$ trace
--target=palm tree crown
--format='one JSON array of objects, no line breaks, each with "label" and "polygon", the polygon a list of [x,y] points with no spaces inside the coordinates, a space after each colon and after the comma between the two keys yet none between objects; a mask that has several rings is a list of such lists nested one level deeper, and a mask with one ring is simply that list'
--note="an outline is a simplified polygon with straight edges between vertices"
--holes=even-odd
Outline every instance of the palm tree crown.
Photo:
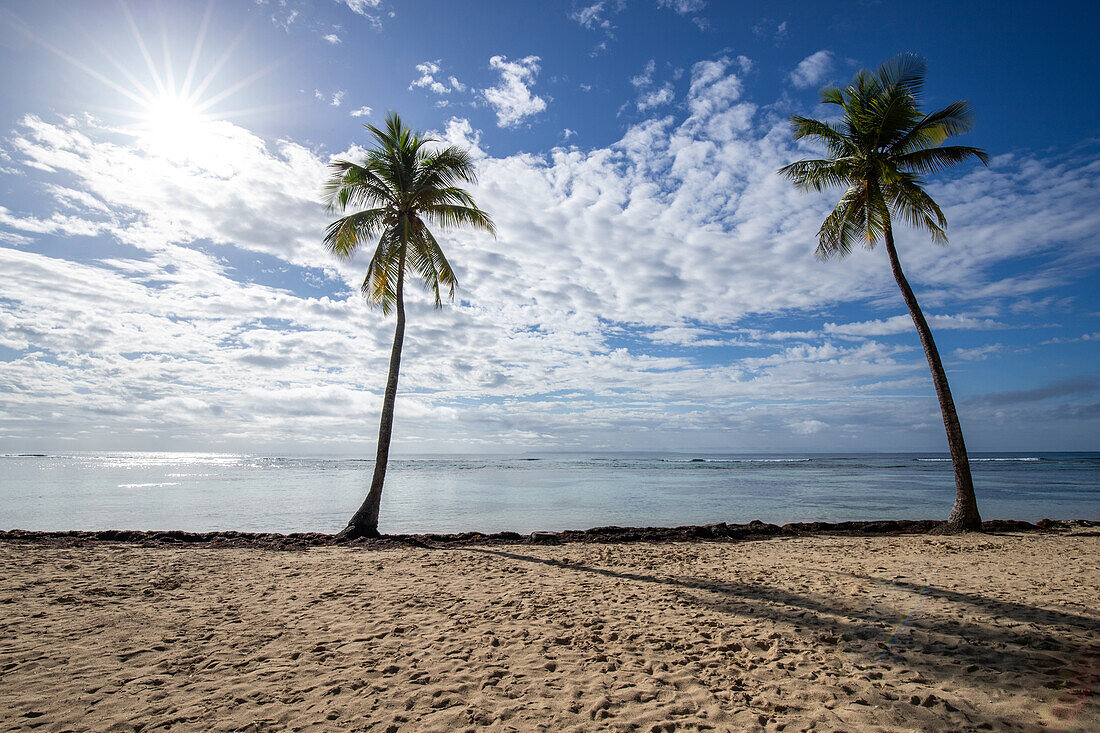
[{"label": "palm tree crown", "polygon": [[379,144],[367,151],[362,164],[341,160],[332,164],[333,173],[325,188],[326,207],[333,213],[359,206],[360,210],[336,220],[325,230],[324,245],[339,258],[350,259],[364,242],[379,237],[361,289],[370,303],[388,314],[397,305],[399,284],[406,266],[416,272],[434,297],[436,307],[442,307],[441,286],[452,300],[457,278],[427,223],[442,227],[464,223],[493,234],[495,230],[492,220],[457,183],[476,183],[476,173],[470,154],[455,146],[433,149],[438,140],[408,129],[394,112],[387,115],[385,131],[365,124]]},{"label": "palm tree crown", "polygon": [[824,121],[793,115],[791,121],[795,139],[808,138],[824,144],[830,158],[797,161],[779,170],[802,189],[822,191],[826,187],[845,186],[845,193],[819,229],[819,245],[816,251],[818,258],[848,255],[857,240],[870,247],[890,229],[891,213],[915,227],[930,231],[933,241],[946,244],[946,220],[937,203],[925,192],[923,175],[933,173],[975,156],[985,164],[989,158],[984,150],[966,146],[941,146],[946,139],[970,131],[973,122],[967,102],[956,102],[936,112],[924,114],[919,109],[925,74],[925,62],[914,54],[904,54],[883,64],[876,73],[861,70],[846,88],[828,87],[821,90],[821,102],[842,107],[843,115],[839,122]]}]

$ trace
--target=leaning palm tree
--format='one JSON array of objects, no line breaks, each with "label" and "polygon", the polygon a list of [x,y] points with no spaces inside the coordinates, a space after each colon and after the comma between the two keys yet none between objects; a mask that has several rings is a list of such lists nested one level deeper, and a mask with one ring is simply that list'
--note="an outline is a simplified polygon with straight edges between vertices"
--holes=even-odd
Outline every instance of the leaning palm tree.
[{"label": "leaning palm tree", "polygon": [[964,439],[944,368],[928,325],[900,265],[892,231],[892,218],[929,231],[934,242],[946,244],[946,219],[936,202],[924,191],[922,177],[974,157],[986,164],[988,155],[975,147],[942,145],[943,141],[972,129],[972,117],[966,101],[956,102],[941,110],[924,115],[919,108],[926,66],[917,55],[905,54],[883,64],[877,72],[861,70],[846,88],[828,87],[821,90],[821,102],[839,106],[844,112],[838,122],[815,120],[796,115],[791,117],[794,139],[808,138],[825,145],[829,158],[797,161],[778,171],[804,190],[820,191],[837,185],[846,189],[838,204],[821,225],[816,253],[819,259],[847,256],[858,241],[871,249],[881,237],[884,241],[891,268],[922,342],[938,397],[954,469],[957,498],[944,530],[957,532],[981,527]]},{"label": "leaning palm tree", "polygon": [[337,161],[330,166],[333,172],[326,186],[326,204],[333,214],[352,208],[359,210],[335,220],[326,230],[323,243],[337,258],[350,259],[366,242],[378,239],[361,289],[369,304],[387,314],[396,310],[396,327],[381,415],[373,477],[367,497],[336,539],[342,541],[364,536],[377,536],[378,516],[388,458],[405,325],[404,290],[406,271],[417,274],[434,298],[435,307],[442,307],[441,286],[453,301],[456,277],[428,224],[443,227],[464,224],[495,234],[493,220],[476,206],[470,194],[456,184],[477,182],[472,157],[464,150],[455,146],[439,149],[428,144],[439,141],[408,129],[394,112],[387,115],[385,131],[366,124],[377,145],[366,152],[363,162]]}]

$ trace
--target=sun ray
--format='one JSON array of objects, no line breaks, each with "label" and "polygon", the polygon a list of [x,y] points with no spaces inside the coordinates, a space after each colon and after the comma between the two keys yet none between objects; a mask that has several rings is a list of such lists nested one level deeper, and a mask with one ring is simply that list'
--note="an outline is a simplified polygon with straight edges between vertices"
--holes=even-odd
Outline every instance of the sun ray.
[{"label": "sun ray", "polygon": [[194,76],[212,14],[213,8],[213,0],[211,0],[207,5],[200,27],[197,34],[195,43],[181,89],[181,95],[189,97],[191,93],[191,86],[194,80]]},{"label": "sun ray", "polygon": [[227,63],[230,57],[237,47],[244,40],[246,28],[241,30],[214,64],[197,87],[192,95],[193,99],[201,97],[225,64]]},{"label": "sun ray", "polygon": [[78,69],[139,105],[144,105],[148,100],[134,93],[118,83],[93,69],[74,57],[55,47],[38,36],[32,36],[34,40],[48,50],[71,64]]},{"label": "sun ray", "polygon": [[85,31],[84,36],[115,68],[128,82],[134,86],[146,101],[155,98],[156,94],[151,90],[140,80],[123,64],[114,57],[107,48],[90,34]]},{"label": "sun ray", "polygon": [[175,90],[176,86],[167,29],[162,6],[158,3],[158,11],[161,34],[161,43],[166,87],[171,90]]},{"label": "sun ray", "polygon": [[121,4],[122,9],[140,51],[146,63],[159,95],[164,95],[168,93],[163,81],[158,73],[155,65],[149,52],[146,44],[127,5],[124,0]]},{"label": "sun ray", "polygon": [[215,95],[196,105],[196,107],[201,113],[218,102],[235,93],[260,78],[270,73],[298,54],[292,53],[287,55],[275,62],[257,71]]},{"label": "sun ray", "polygon": [[292,109],[299,109],[308,106],[309,103],[304,101],[297,101],[293,102],[256,106],[252,107],[222,111],[217,114],[218,119],[228,120],[241,118],[271,112],[283,112]]}]

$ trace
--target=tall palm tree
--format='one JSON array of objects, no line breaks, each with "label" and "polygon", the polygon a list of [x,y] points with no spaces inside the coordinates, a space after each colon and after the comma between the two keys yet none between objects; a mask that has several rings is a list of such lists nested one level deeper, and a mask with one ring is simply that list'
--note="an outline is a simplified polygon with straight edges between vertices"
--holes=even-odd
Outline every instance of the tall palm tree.
[{"label": "tall palm tree", "polygon": [[442,307],[441,287],[445,287],[452,301],[457,280],[428,223],[441,227],[464,224],[495,234],[492,218],[477,207],[469,193],[456,184],[476,182],[476,171],[468,152],[455,146],[438,149],[428,144],[439,141],[407,128],[395,113],[387,115],[385,131],[366,124],[377,145],[367,151],[363,162],[337,161],[331,165],[332,174],[326,185],[326,204],[333,214],[352,208],[359,210],[335,220],[326,230],[323,243],[337,258],[350,259],[366,242],[378,239],[361,289],[371,307],[380,307],[384,315],[396,310],[396,326],[381,416],[373,476],[367,498],[336,538],[341,541],[363,536],[377,536],[378,516],[388,458],[405,325],[404,292],[406,270],[418,276],[434,298],[436,308]]},{"label": "tall palm tree", "polygon": [[922,342],[939,401],[954,469],[957,498],[944,530],[951,531],[977,530],[981,524],[964,440],[947,378],[929,326],[903,273],[894,242],[891,220],[896,217],[915,227],[928,230],[934,242],[946,244],[946,219],[936,202],[923,189],[923,177],[973,157],[987,164],[987,152],[974,147],[941,145],[946,139],[970,131],[973,119],[966,101],[956,102],[934,113],[921,113],[920,100],[925,78],[925,65],[921,57],[905,53],[883,64],[876,72],[861,70],[846,88],[828,87],[821,90],[821,102],[839,106],[844,113],[838,122],[816,120],[795,115],[791,117],[794,139],[809,138],[825,145],[829,158],[794,162],[778,171],[805,191],[837,186],[846,188],[838,204],[821,225],[816,253],[819,259],[847,256],[857,241],[872,249],[880,237],[884,240],[891,268]]}]

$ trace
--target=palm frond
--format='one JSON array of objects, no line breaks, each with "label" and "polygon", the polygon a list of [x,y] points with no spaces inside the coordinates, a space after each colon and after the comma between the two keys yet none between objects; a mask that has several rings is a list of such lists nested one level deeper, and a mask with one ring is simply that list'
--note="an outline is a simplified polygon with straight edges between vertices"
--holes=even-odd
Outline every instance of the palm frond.
[{"label": "palm frond", "polygon": [[878,239],[883,236],[890,226],[891,214],[885,191],[878,181],[872,178],[864,183],[865,190],[861,210],[863,237],[864,235],[866,247],[873,248]]},{"label": "palm frond", "polygon": [[844,94],[843,90],[838,87],[829,85],[820,89],[819,94],[821,103],[843,106],[845,102]]},{"label": "palm frond", "polygon": [[971,157],[976,158],[984,164],[988,164],[989,157],[985,150],[967,146],[944,146],[922,149],[896,157],[896,161],[899,168],[906,171],[923,174],[931,174],[958,164]]},{"label": "palm frond", "polygon": [[881,64],[875,76],[878,85],[881,90],[894,90],[900,93],[908,95],[917,100],[923,92],[926,70],[926,63],[922,57],[914,53],[902,53]]},{"label": "palm frond", "polygon": [[434,236],[426,226],[421,226],[410,246],[409,265],[419,274],[425,288],[433,294],[435,307],[442,308],[442,302],[440,289],[441,285],[447,288],[449,298],[453,300],[457,280],[451,267]]},{"label": "palm frond", "polygon": [[434,205],[443,205],[447,204],[465,206],[477,208],[473,198],[466,190],[453,186],[428,188],[419,191],[415,199],[417,207],[422,208]]},{"label": "palm frond", "polygon": [[795,185],[804,190],[820,191],[826,188],[849,184],[852,172],[852,161],[848,159],[813,159],[797,161],[779,169],[778,173],[790,179]]},{"label": "palm frond", "polygon": [[400,274],[403,249],[399,228],[395,225],[387,229],[380,238],[375,252],[367,269],[367,273],[361,288],[363,294],[372,307],[380,307],[383,313],[388,315],[397,304],[397,285]]},{"label": "palm frond", "polygon": [[920,149],[938,146],[948,139],[969,132],[973,126],[973,115],[966,100],[955,102],[943,109],[925,116],[913,125],[906,135],[896,141],[892,152],[902,154]]},{"label": "palm frond", "polygon": [[794,139],[808,138],[825,144],[834,155],[843,154],[850,146],[850,142],[835,123],[808,118],[793,114],[790,119]]},{"label": "palm frond", "polygon": [[467,225],[494,235],[496,234],[495,225],[487,213],[474,207],[448,204],[435,204],[422,207],[422,212],[428,220],[441,226],[448,226]]},{"label": "palm frond", "polygon": [[823,221],[818,233],[819,243],[815,253],[819,261],[833,257],[842,258],[851,253],[854,242],[859,239],[860,229],[857,224],[860,192],[859,187],[853,186],[847,190],[829,216]]},{"label": "palm frond", "polygon": [[382,229],[390,212],[386,209],[371,209],[362,211],[337,219],[328,226],[323,238],[323,244],[338,258],[346,260],[351,258],[364,241],[371,239],[376,233]]},{"label": "palm frond", "polygon": [[369,167],[347,161],[339,160],[329,165],[333,173],[323,186],[323,200],[329,212],[334,213],[345,210],[349,206],[376,206],[394,199],[394,193],[385,180]]},{"label": "palm frond", "polygon": [[915,182],[909,182],[896,187],[893,192],[892,208],[911,226],[928,230],[934,242],[942,244],[947,244],[947,236],[945,230],[947,220],[937,203]]},{"label": "palm frond", "polygon": [[477,176],[472,157],[468,152],[456,146],[449,146],[443,150],[425,155],[418,168],[417,182],[419,186],[434,185],[452,185],[457,182],[461,182],[473,184],[477,182]]}]

